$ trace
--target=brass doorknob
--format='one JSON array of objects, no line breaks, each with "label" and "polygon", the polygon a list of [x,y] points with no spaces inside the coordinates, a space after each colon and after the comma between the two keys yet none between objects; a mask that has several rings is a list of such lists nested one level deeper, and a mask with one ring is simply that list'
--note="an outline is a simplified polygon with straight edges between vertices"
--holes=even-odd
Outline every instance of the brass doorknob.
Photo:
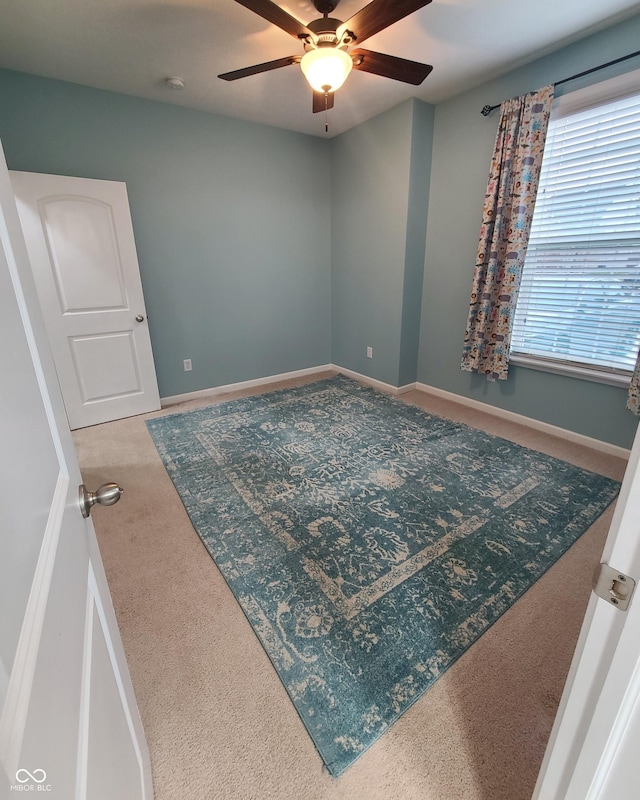
[{"label": "brass doorknob", "polygon": [[79,487],[79,504],[83,517],[88,518],[91,512],[91,507],[96,504],[107,506],[113,505],[118,502],[124,490],[117,483],[105,483],[99,487],[96,492],[88,491],[83,483]]}]

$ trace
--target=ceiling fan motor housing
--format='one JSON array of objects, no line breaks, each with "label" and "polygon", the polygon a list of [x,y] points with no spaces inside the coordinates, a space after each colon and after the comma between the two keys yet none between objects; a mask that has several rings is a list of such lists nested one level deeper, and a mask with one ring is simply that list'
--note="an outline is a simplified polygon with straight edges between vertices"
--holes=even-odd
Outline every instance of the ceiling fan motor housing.
[{"label": "ceiling fan motor housing", "polygon": [[335,40],[337,40],[336,32],[338,27],[343,23],[340,20],[329,17],[324,17],[308,23],[307,27],[317,36],[319,40],[325,37],[331,37]]},{"label": "ceiling fan motor housing", "polygon": [[337,35],[337,30],[344,23],[336,18],[324,17],[308,23],[307,28],[312,31],[316,38],[315,45],[307,40],[304,43],[305,50],[314,49],[314,47],[346,47],[351,41],[350,37],[342,37],[345,41],[340,41]]}]

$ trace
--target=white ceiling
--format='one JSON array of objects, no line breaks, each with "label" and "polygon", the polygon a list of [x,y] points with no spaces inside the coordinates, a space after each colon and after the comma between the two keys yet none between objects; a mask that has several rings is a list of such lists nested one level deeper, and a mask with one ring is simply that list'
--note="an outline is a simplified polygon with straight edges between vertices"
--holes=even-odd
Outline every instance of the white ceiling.
[{"label": "white ceiling", "polygon": [[[232,0],[1,0],[0,5],[0,66],[8,68],[236,117],[324,137],[324,114],[311,114],[311,91],[296,65],[231,82],[217,79],[219,73],[303,52],[301,46],[290,36]],[[362,72],[352,72],[343,88],[336,93],[335,108],[329,112],[330,136],[336,135],[414,95],[434,104],[494,76],[638,12],[638,0],[476,0],[434,0],[431,4],[364,42],[365,48],[432,64],[434,69],[421,86],[415,87]],[[305,24],[319,16],[310,0],[285,0],[278,4]],[[367,0],[341,0],[332,16],[347,21]],[[181,93],[164,87],[164,77],[181,76],[187,85]],[[487,97],[487,103],[504,99]]]}]

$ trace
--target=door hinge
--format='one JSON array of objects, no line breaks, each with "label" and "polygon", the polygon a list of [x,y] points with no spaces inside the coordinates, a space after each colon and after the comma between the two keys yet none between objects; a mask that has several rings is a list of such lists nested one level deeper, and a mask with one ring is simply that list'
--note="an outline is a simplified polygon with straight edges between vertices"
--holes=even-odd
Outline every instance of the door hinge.
[{"label": "door hinge", "polygon": [[629,576],[617,570],[605,563],[601,563],[596,568],[593,578],[593,590],[595,594],[604,599],[622,611],[627,611],[636,584],[635,580]]}]

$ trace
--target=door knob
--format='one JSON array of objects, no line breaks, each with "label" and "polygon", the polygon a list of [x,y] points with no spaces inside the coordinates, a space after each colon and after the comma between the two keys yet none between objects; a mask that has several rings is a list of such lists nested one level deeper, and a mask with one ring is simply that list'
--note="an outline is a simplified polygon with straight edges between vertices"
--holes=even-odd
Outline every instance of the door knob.
[{"label": "door knob", "polygon": [[88,518],[91,512],[91,507],[96,503],[101,505],[108,506],[112,505],[118,502],[124,490],[115,483],[105,483],[99,487],[96,492],[88,491],[83,483],[79,487],[79,504],[83,517]]},{"label": "door knob", "polygon": [[139,323],[143,322],[144,320],[144,316],[140,314],[139,314],[135,317],[135,321]]}]

